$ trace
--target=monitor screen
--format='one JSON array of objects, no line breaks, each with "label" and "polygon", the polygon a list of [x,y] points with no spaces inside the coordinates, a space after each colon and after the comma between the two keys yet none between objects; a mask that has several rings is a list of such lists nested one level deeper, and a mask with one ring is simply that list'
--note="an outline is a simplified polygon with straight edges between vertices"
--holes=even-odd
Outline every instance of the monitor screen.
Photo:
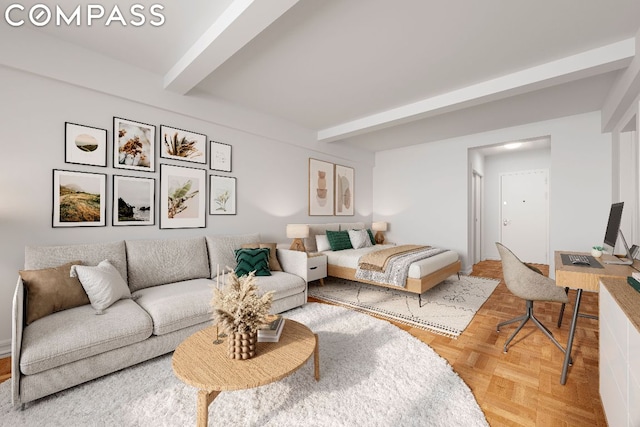
[{"label": "monitor screen", "polygon": [[620,227],[623,208],[625,202],[620,202],[612,204],[609,217],[604,239],[604,245],[605,251],[613,254],[617,240],[618,234]]}]

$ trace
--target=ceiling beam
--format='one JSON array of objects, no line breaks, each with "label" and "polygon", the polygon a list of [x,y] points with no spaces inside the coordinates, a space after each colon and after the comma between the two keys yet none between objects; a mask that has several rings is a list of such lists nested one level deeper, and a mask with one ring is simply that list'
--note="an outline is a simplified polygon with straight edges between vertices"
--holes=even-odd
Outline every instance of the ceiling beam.
[{"label": "ceiling beam", "polygon": [[418,120],[484,103],[517,95],[623,68],[630,64],[635,54],[635,39],[632,38],[584,52],[473,85],[402,106],[384,111],[318,131],[318,141],[331,142]]},{"label": "ceiling beam", "polygon": [[230,5],[190,48],[184,55],[167,73],[164,77],[164,88],[184,95],[193,88],[272,23],[300,0],[234,0]]}]

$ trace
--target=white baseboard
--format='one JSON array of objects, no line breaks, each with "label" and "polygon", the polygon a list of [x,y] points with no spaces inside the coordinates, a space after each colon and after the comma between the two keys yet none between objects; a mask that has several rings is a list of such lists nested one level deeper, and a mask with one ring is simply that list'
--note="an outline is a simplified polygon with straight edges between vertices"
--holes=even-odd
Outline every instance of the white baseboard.
[{"label": "white baseboard", "polygon": [[10,357],[11,353],[11,340],[3,340],[5,341],[0,341],[0,358]]}]

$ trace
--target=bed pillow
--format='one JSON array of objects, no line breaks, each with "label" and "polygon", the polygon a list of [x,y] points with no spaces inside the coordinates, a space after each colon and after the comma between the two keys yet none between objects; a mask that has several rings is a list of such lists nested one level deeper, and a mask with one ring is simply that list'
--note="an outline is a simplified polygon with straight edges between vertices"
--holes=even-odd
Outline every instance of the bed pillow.
[{"label": "bed pillow", "polygon": [[374,235],[371,229],[368,229],[366,230],[369,236],[372,246],[375,245],[376,245],[376,243]]},{"label": "bed pillow", "polygon": [[356,249],[372,246],[370,238],[367,230],[361,229],[363,230],[348,230],[350,241],[353,248]]},{"label": "bed pillow", "polygon": [[348,231],[333,231],[327,230],[326,234],[332,251],[338,251],[353,248],[351,244],[349,236]]},{"label": "bed pillow", "polygon": [[250,243],[248,244],[242,244],[240,248],[252,249],[265,248],[269,248],[269,271],[283,271],[281,267],[277,258],[277,243]]},{"label": "bed pillow", "polygon": [[243,248],[235,251],[235,256],[237,264],[235,272],[238,277],[248,275],[250,272],[255,271],[255,276],[271,276],[271,273],[269,269],[269,248],[259,248],[255,249]]},{"label": "bed pillow", "polygon": [[23,270],[19,272],[27,291],[26,316],[26,324],[53,313],[83,305],[89,304],[89,299],[80,282],[76,277],[70,277],[70,270],[72,265],[81,264],[80,260],[71,262],[57,267],[34,270]]},{"label": "bed pillow", "polygon": [[317,251],[320,252],[331,250],[331,246],[330,246],[328,238],[326,234],[322,234],[322,235],[319,234],[314,237],[316,237],[316,241]]},{"label": "bed pillow", "polygon": [[103,260],[96,266],[92,266],[72,265],[70,272],[70,276],[78,278],[89,298],[91,304],[98,314],[102,314],[104,310],[116,302],[121,299],[131,298],[131,293],[126,283],[121,275],[115,267],[107,260]]}]

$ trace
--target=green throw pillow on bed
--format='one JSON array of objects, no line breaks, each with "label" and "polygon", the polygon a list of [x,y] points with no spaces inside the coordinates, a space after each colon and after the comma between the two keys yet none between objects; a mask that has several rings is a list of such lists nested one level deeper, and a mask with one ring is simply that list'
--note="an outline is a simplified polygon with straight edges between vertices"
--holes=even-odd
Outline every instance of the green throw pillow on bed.
[{"label": "green throw pillow on bed", "polygon": [[349,236],[348,231],[333,231],[327,230],[326,234],[332,251],[338,251],[353,248]]}]

